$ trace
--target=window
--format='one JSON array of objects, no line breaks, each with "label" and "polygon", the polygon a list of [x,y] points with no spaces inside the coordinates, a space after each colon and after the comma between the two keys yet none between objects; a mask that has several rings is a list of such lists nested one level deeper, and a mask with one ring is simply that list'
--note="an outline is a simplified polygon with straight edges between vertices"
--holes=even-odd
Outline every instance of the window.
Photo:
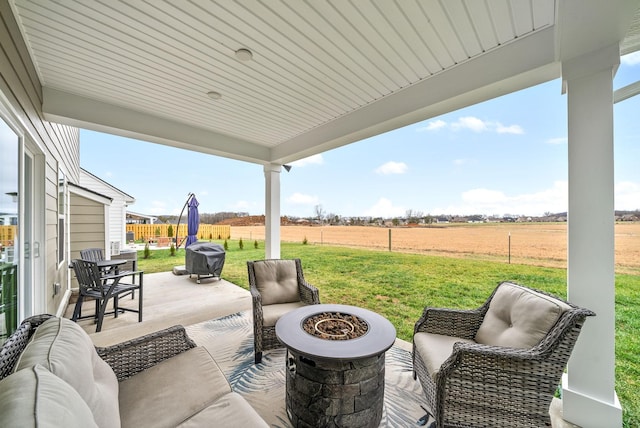
[{"label": "window", "polygon": [[67,184],[65,174],[59,168],[58,175],[58,245],[57,249],[58,257],[58,264],[64,263],[65,258],[65,245],[66,241],[65,220],[67,201]]}]

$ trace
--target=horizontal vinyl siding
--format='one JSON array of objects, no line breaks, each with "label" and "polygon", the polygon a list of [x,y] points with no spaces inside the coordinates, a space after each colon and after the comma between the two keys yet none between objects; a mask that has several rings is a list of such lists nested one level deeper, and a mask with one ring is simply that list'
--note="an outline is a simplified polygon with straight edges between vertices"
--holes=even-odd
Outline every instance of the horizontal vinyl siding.
[{"label": "horizontal vinyl siding", "polygon": [[[105,214],[104,205],[99,202],[88,199],[72,193],[70,196],[70,216],[73,227],[70,231],[70,244],[71,260],[80,258],[80,250],[87,248],[104,248],[105,236]],[[74,275],[72,273],[71,280],[71,288],[77,288],[78,286]]]},{"label": "horizontal vinyl siding", "polygon": [[126,226],[125,221],[127,197],[121,192],[104,182],[81,170],[80,175],[80,186],[91,190],[100,194],[112,198],[112,203],[108,208],[109,212],[108,225],[108,242],[116,241],[120,242],[120,248],[124,248],[125,244]]},{"label": "horizontal vinyl siding", "polygon": [[13,113],[23,128],[25,134],[42,152],[46,160],[44,175],[45,183],[44,212],[35,213],[36,220],[44,218],[45,222],[44,248],[40,250],[46,257],[42,284],[35,284],[36,288],[43,290],[46,297],[44,312],[56,313],[65,294],[60,293],[53,297],[49,285],[57,282],[65,286],[68,282],[68,263],[57,264],[57,209],[58,205],[57,192],[58,168],[60,168],[71,181],[77,181],[79,174],[79,129],[51,123],[43,120],[42,109],[42,87],[12,13],[9,2],[0,0],[0,91],[8,102]]}]

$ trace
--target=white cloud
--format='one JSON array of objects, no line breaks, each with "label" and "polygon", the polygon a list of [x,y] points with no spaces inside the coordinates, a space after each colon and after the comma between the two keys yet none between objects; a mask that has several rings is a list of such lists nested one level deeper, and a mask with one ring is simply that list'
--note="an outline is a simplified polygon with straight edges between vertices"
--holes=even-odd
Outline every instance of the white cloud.
[{"label": "white cloud", "polygon": [[377,168],[375,171],[378,174],[386,175],[395,174],[403,174],[407,171],[408,167],[405,163],[399,162],[389,161]]},{"label": "white cloud", "polygon": [[615,185],[615,209],[620,210],[635,210],[640,209],[640,183],[628,182],[620,182]]},{"label": "white cloud", "polygon": [[460,203],[458,204],[431,210],[434,214],[458,214],[463,215],[497,213],[501,215],[508,214],[519,214],[536,216],[542,215],[546,212],[567,212],[568,196],[568,183],[564,181],[557,181],[551,188],[532,193],[522,194],[510,196],[499,190],[482,188],[469,190],[462,193]]},{"label": "white cloud", "polygon": [[517,125],[515,125],[505,126],[498,122],[496,124],[496,132],[500,134],[524,134],[524,131],[521,126]]},{"label": "white cloud", "polygon": [[[460,194],[459,202],[445,207],[437,207],[424,211],[436,215],[462,215],[481,214],[542,216],[547,212],[555,213],[566,212],[568,207],[568,181],[556,181],[551,187],[534,192],[511,195],[497,189],[478,188],[465,191]],[[640,182],[625,181],[615,184],[615,210],[640,210]],[[389,199],[381,198],[374,206],[364,212],[366,216],[391,218],[404,216],[407,210],[403,207],[396,207]]]},{"label": "white cloud", "polygon": [[632,53],[621,57],[620,59],[622,64],[633,66],[639,64],[640,64],[640,51],[637,51]]},{"label": "white cloud", "polygon": [[405,208],[393,206],[393,203],[388,199],[384,198],[380,198],[375,205],[365,211],[364,216],[390,218],[403,216],[406,212]]},{"label": "white cloud", "polygon": [[308,195],[296,192],[290,196],[287,200],[288,202],[293,204],[308,205],[317,205],[319,200],[317,196]]},{"label": "white cloud", "polygon": [[428,122],[427,126],[419,128],[418,131],[434,131],[447,128],[453,131],[470,130],[477,133],[486,132],[495,132],[499,134],[524,134],[524,130],[520,125],[514,124],[506,126],[499,122],[485,121],[473,116],[467,116],[463,117],[460,117],[457,121],[448,123],[442,120],[439,120]]},{"label": "white cloud", "polygon": [[111,178],[113,177],[113,173],[111,171],[107,171],[105,174],[105,175],[107,178]]},{"label": "white cloud", "polygon": [[487,123],[478,118],[470,116],[462,117],[455,122],[450,125],[453,130],[464,129],[469,129],[475,132],[485,132],[488,128]]},{"label": "white cloud", "polygon": [[291,163],[292,166],[301,167],[312,164],[319,165],[323,164],[324,162],[323,158],[321,154],[316,154],[299,160]]},{"label": "white cloud", "polygon": [[442,120],[437,120],[429,122],[428,122],[427,126],[418,128],[417,131],[421,132],[424,131],[433,131],[438,130],[447,126],[446,122]]},{"label": "white cloud", "polygon": [[568,141],[569,140],[565,137],[558,137],[556,138],[551,138],[546,141],[547,144],[557,145],[566,144]]}]

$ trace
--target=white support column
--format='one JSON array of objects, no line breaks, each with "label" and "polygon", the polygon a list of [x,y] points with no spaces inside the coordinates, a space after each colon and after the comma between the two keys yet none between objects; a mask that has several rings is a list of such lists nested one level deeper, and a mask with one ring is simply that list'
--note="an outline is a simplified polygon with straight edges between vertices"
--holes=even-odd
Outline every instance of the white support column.
[{"label": "white support column", "polygon": [[587,319],[568,364],[568,372],[563,381],[563,415],[566,420],[583,427],[622,427],[622,411],[615,392],[615,318],[614,213],[613,77],[619,61],[619,50],[617,45],[563,63],[562,71],[568,100],[568,297],[571,302],[594,311],[597,315]]},{"label": "white support column", "polygon": [[272,258],[276,259],[280,258],[280,179],[281,165],[277,164],[269,164],[264,166],[265,182],[265,258],[270,259]]}]

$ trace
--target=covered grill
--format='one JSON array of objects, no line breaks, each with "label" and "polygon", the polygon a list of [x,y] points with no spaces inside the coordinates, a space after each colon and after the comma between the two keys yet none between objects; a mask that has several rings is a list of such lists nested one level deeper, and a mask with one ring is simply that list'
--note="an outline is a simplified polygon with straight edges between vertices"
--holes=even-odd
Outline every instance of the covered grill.
[{"label": "covered grill", "polygon": [[200,279],[204,277],[206,278],[215,277],[220,278],[221,273],[225,260],[225,250],[221,245],[207,242],[196,242],[186,247],[186,255],[185,268],[189,275],[197,275],[197,283],[200,283]]}]

